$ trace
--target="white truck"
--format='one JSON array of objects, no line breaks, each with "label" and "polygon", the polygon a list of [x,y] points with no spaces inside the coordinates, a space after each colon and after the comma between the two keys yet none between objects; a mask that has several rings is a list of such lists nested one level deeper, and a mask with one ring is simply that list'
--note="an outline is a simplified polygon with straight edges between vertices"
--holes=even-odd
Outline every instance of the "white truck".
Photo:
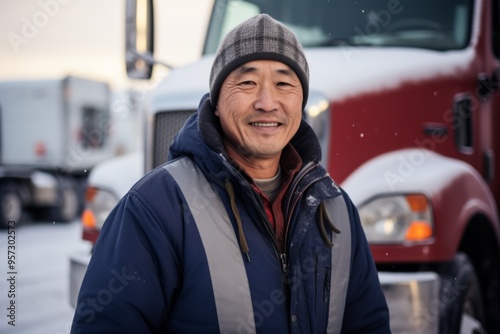
[{"label": "white truck", "polygon": [[63,222],[74,220],[81,211],[88,173],[99,162],[112,156],[112,148],[109,142],[110,112],[110,90],[107,83],[69,76],[63,78],[40,80],[17,80],[0,82],[1,141],[0,146],[0,227],[5,228],[9,220],[19,221],[25,219],[30,215],[32,219],[39,219]]},{"label": "white truck", "polygon": [[[196,111],[199,100],[208,90],[209,72],[217,46],[227,31],[246,18],[264,12],[285,23],[296,33],[305,49],[311,72],[310,91],[305,117],[316,132],[323,148],[323,162],[332,177],[344,187],[358,208],[362,224],[373,254],[390,311],[392,333],[500,333],[500,227],[498,213],[500,202],[500,133],[496,127],[500,121],[500,0],[340,0],[336,1],[314,0],[214,0],[202,58],[197,62],[174,70],[153,90],[146,106],[147,125],[143,152],[96,166],[89,178],[89,201],[83,216],[84,238],[94,242],[108,213],[136,180],[167,160],[169,144],[187,117]],[[128,0],[127,5],[127,69],[130,77],[147,79],[151,75],[153,63],[153,2]],[[74,303],[90,254],[81,254],[71,259],[71,296]]]}]

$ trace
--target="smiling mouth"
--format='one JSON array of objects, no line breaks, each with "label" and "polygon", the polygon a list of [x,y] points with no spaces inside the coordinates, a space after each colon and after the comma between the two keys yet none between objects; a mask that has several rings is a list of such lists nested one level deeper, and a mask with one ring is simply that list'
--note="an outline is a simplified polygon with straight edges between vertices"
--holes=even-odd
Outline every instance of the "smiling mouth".
[{"label": "smiling mouth", "polygon": [[280,125],[280,124],[276,122],[268,123],[257,122],[254,122],[250,123],[250,125],[258,127],[276,127]]}]

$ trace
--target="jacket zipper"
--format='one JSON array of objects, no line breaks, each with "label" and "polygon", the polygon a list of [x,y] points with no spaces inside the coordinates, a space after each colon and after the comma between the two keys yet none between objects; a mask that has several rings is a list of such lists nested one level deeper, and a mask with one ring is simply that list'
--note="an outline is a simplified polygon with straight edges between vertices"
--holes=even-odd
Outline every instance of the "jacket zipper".
[{"label": "jacket zipper", "polygon": [[255,197],[255,194],[253,194],[252,199],[256,207],[260,208],[259,213],[263,222],[263,224],[272,242],[275,254],[277,258],[281,263],[282,273],[286,273],[288,268],[287,263],[287,256],[285,251],[285,253],[281,253],[276,240],[274,233],[271,231],[269,221],[268,223],[267,217],[265,213],[263,213],[264,211],[260,204]]},{"label": "jacket zipper", "polygon": [[[285,250],[287,246],[288,232],[292,215],[291,210],[293,210],[300,196],[297,196],[297,198],[293,204],[293,205],[290,209],[290,203],[293,197],[292,195],[299,183],[304,177],[306,174],[317,166],[317,163],[309,162],[297,175],[295,179],[290,186],[289,191],[290,194],[286,212],[288,216],[286,220],[285,239]],[[252,199],[256,207],[260,208],[259,213],[263,222],[265,228],[272,241],[276,257],[280,261],[283,274],[288,272],[288,260],[286,251],[281,253],[274,234],[270,229],[270,227],[263,209],[260,204],[255,197],[255,194],[253,194]],[[234,169],[221,153],[220,155],[221,158],[225,164],[230,170]],[[322,179],[323,178],[318,178],[312,181],[305,189],[308,189],[310,185],[311,185]],[[238,178],[238,174],[232,173]]]},{"label": "jacket zipper", "polygon": [[289,244],[288,243],[288,231],[290,227],[292,214],[295,207],[298,202],[298,200],[305,191],[311,186],[315,183],[320,181],[329,176],[326,174],[322,177],[316,178],[309,183],[304,189],[298,197],[297,195],[295,200],[290,207],[291,202],[293,197],[293,193],[297,187],[299,183],[305,176],[309,172],[317,166],[317,163],[309,162],[304,168],[304,169],[299,172],[296,178],[290,187],[290,195],[289,200],[287,204],[286,210],[287,214],[286,220],[285,241],[285,245]]},{"label": "jacket zipper", "polygon": [[280,256],[282,267],[283,274],[284,273],[286,273],[288,269],[287,258],[287,256],[286,251],[285,253],[281,253]]},{"label": "jacket zipper", "polygon": [[287,216],[285,219],[286,224],[285,235],[285,249],[288,244],[288,232],[290,228],[292,213],[291,211],[295,206],[300,196],[298,196],[295,202],[291,208],[290,203],[293,197],[293,193],[297,187],[300,181],[304,178],[307,173],[313,169],[317,164],[310,161],[297,175],[293,182],[290,186],[289,191],[289,196],[286,208],[286,212]]},{"label": "jacket zipper", "polygon": [[289,207],[290,209],[290,200],[291,202],[293,196],[292,195],[301,180],[308,172],[314,168],[317,164],[313,162],[309,162],[297,175],[295,179],[290,186],[289,191],[290,194],[288,202],[286,208],[287,208],[286,213],[290,212]]},{"label": "jacket zipper", "polygon": [[274,247],[275,254],[277,258],[281,263],[282,272],[285,273],[287,272],[287,258],[286,253],[280,253],[280,252],[274,233],[271,231],[269,222],[267,221],[267,217],[263,211],[264,211],[261,206],[259,202],[256,200],[255,195],[252,198],[254,202],[254,206],[255,205],[260,208],[259,213],[263,222],[263,224],[266,230],[272,241]]},{"label": "jacket zipper", "polygon": [[[300,196],[297,196],[296,199],[291,208],[290,207],[290,203],[293,196],[292,195],[295,190],[300,182],[305,176],[308,173],[317,166],[317,163],[309,162],[297,175],[294,181],[290,186],[289,190],[288,190],[290,194],[286,212],[287,214],[286,220],[285,239],[285,250],[288,243],[288,231],[290,226],[292,214],[291,210],[293,210],[297,203]],[[270,231],[268,221],[267,223],[267,217],[264,221],[265,223],[266,229],[270,235],[274,245],[276,253],[281,262],[282,268],[282,273],[287,273],[288,269],[288,259],[286,251],[281,253],[277,244],[274,234]],[[323,179],[324,177],[313,179],[310,184],[305,187],[304,191],[310,187],[313,184]],[[327,177],[327,174],[324,176]]]},{"label": "jacket zipper", "polygon": [[[261,206],[259,202],[255,197],[255,194],[252,193],[252,198],[253,204],[261,210],[258,210],[262,220],[264,226],[268,234],[272,241],[273,246],[275,255],[278,260],[281,264],[282,272],[285,273],[287,272],[287,257],[285,253],[280,253],[278,245],[273,232],[271,231],[269,222],[267,221],[267,217],[264,212],[265,212]],[[233,171],[234,168],[227,160],[223,155],[224,154],[219,154],[219,155],[223,162],[229,170]],[[232,172],[238,180],[240,178],[237,173]],[[247,182],[246,180],[243,181]]]}]

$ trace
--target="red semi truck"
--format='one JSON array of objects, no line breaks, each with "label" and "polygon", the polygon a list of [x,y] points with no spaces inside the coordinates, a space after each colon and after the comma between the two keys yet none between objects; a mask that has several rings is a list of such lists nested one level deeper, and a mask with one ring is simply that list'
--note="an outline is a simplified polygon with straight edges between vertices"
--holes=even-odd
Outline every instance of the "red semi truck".
[{"label": "red semi truck", "polygon": [[[172,71],[153,91],[147,106],[147,127],[144,152],[98,165],[90,176],[87,208],[83,216],[84,238],[94,242],[107,214],[131,185],[146,172],[166,161],[169,143],[186,118],[195,111],[200,98],[208,89],[208,78],[214,52],[225,33],[236,24],[257,13],[264,12],[283,22],[295,31],[305,48],[311,71],[310,95],[305,115],[319,137],[324,153],[323,162],[334,179],[344,187],[357,206],[378,270],[391,313],[391,328],[394,333],[500,333],[500,237],[498,209],[500,202],[500,131],[494,130],[500,123],[500,0],[494,0],[409,0],[305,1],[215,0],[206,36],[203,56],[199,61]],[[127,1],[127,70],[132,77],[148,79],[153,65],[152,2],[142,1],[147,10],[138,11],[140,3]],[[71,259],[71,291],[74,300],[90,254],[79,254]],[[146,29],[137,29],[136,22],[147,22]],[[145,40],[139,52],[136,41]],[[137,19],[138,12],[144,13],[144,20]]]}]

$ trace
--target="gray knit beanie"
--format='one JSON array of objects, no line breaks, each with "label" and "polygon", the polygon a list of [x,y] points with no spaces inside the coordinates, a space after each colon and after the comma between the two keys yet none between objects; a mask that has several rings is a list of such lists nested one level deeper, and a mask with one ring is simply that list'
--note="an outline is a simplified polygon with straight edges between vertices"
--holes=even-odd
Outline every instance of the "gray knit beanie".
[{"label": "gray knit beanie", "polygon": [[308,65],[303,48],[293,32],[283,24],[275,20],[266,14],[259,14],[245,21],[230,31],[225,37],[219,46],[212,67],[210,77],[210,97],[212,105],[214,109],[217,104],[220,89],[226,77],[236,68],[245,63],[256,60],[273,60],[281,62],[289,66],[297,75],[302,85],[303,93],[303,103],[302,108],[304,108],[308,99],[309,70]]}]

